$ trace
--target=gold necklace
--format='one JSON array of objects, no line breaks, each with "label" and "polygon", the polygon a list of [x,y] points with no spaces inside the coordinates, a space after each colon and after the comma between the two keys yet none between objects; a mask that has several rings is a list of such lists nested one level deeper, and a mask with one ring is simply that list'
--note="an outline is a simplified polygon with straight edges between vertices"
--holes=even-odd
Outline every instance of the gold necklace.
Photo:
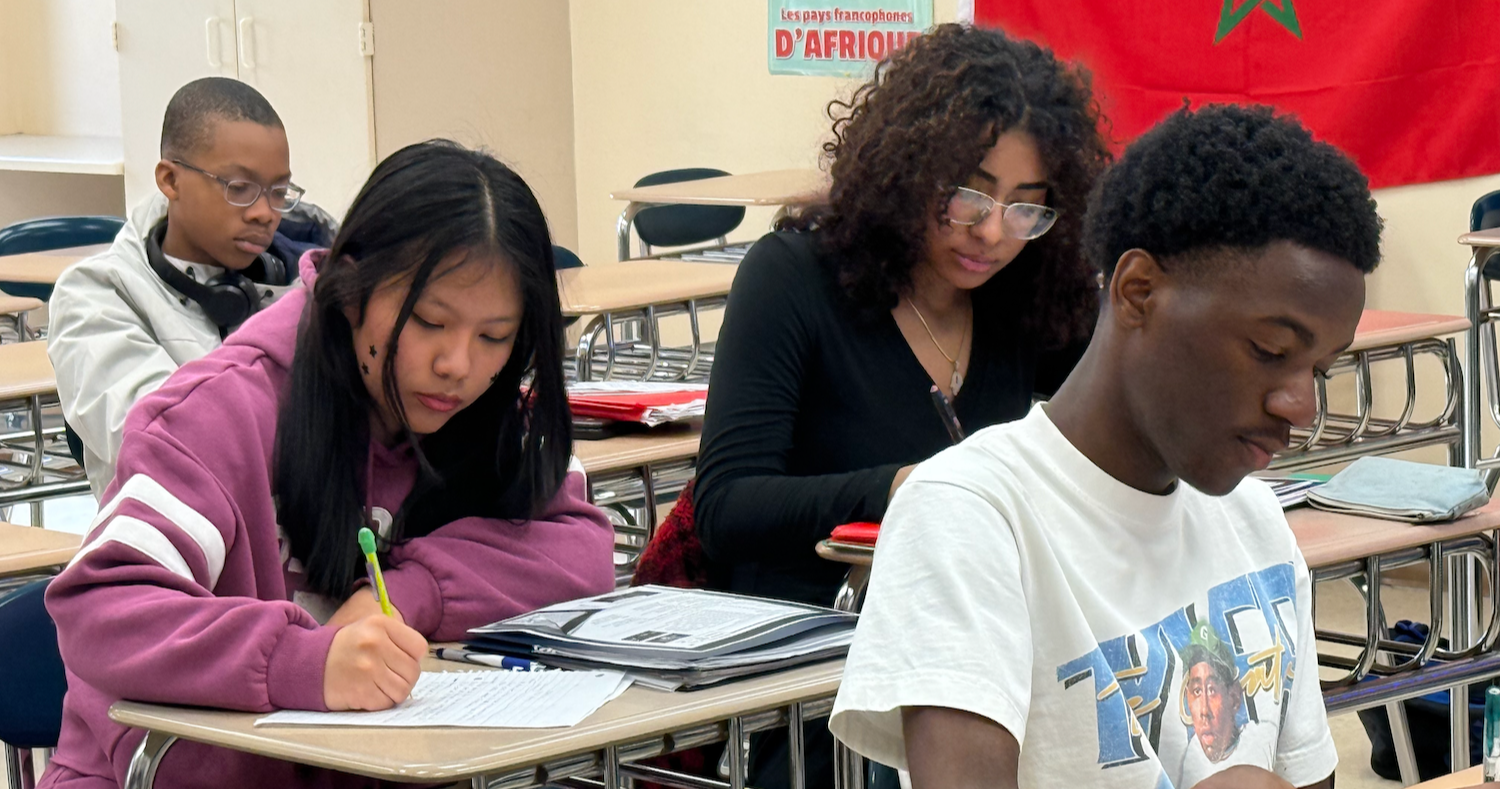
[{"label": "gold necklace", "polygon": [[951,356],[942,348],[924,317],[911,298],[906,296],[907,302],[923,327],[933,345],[952,366],[952,376],[950,380],[951,389],[954,396],[957,396],[964,382],[964,378],[959,369],[958,357],[961,356],[964,345],[968,338],[969,331],[972,326],[972,320],[965,328],[956,356]]}]

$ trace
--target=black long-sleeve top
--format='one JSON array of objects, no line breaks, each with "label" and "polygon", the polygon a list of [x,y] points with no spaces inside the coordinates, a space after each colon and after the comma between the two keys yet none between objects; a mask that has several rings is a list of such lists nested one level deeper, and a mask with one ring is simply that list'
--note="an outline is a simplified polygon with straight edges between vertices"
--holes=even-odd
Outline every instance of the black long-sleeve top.
[{"label": "black long-sleeve top", "polygon": [[[695,529],[712,563],[713,585],[743,593],[830,605],[847,567],[817,558],[813,548],[840,523],[881,520],[893,478],[901,467],[925,460],[952,443],[929,392],[933,383],[888,312],[872,319],[861,317],[843,296],[828,261],[820,259],[815,233],[779,232],[760,238],[740,265],[729,296],[712,370],[695,494]],[[1035,392],[1053,393],[1082,353],[1082,346],[1042,355],[1009,317],[987,308],[986,287],[974,292],[974,321],[969,366],[954,408],[966,432],[1025,416]]]}]

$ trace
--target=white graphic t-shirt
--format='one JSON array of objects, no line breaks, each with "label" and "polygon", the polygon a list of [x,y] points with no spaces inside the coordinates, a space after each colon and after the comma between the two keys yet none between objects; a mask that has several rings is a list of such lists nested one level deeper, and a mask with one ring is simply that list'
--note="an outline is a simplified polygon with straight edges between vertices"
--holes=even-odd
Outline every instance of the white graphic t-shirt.
[{"label": "white graphic t-shirt", "polygon": [[1023,420],[986,429],[919,466],[900,489],[883,522],[870,585],[830,727],[854,750],[885,764],[906,768],[900,709],[904,706],[940,706],[972,712],[1003,725],[1020,743],[1019,781],[1022,787],[1125,787],[1186,789],[1214,772],[1242,763],[1272,770],[1297,787],[1316,783],[1332,773],[1337,761],[1318,682],[1309,572],[1273,493],[1260,481],[1247,480],[1229,495],[1215,498],[1180,483],[1168,496],[1147,494],[1124,485],[1091,463],[1065,439],[1039,405]]}]

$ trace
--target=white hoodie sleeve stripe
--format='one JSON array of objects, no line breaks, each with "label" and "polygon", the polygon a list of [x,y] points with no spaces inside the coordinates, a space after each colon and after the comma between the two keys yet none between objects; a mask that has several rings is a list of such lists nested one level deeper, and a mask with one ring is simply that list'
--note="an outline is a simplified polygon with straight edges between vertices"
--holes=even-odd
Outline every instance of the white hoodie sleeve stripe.
[{"label": "white hoodie sleeve stripe", "polygon": [[[144,474],[136,474],[129,479],[100,511],[91,525],[91,530],[112,517],[121,503],[126,500],[135,500],[149,507],[179,529],[195,542],[203,553],[207,567],[207,588],[211,590],[216,586],[225,562],[226,548],[222,534],[207,518],[183,502],[155,480]],[[74,562],[99,543],[105,540],[111,528],[107,527],[101,534],[74,558]],[[179,562],[184,561],[168,540],[167,545]],[[155,559],[157,554],[135,546]],[[127,519],[145,525],[137,519]],[[171,569],[165,562],[159,562]],[[114,520],[127,520],[123,517]]]},{"label": "white hoodie sleeve stripe", "polygon": [[110,542],[117,542],[134,548],[174,574],[193,583],[197,582],[184,558],[168,538],[152,525],[138,519],[127,516],[121,516],[111,520],[95,539],[77,553],[69,564],[70,567],[98,548]]}]

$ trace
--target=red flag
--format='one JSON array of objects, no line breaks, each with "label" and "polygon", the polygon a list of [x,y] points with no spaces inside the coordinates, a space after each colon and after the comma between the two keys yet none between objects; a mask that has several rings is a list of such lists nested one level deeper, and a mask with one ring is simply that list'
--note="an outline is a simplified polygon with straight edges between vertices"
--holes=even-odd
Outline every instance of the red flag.
[{"label": "red flag", "polygon": [[1097,93],[1116,140],[1123,145],[1190,99],[1194,105],[1211,102],[1264,103],[1297,116],[1319,137],[1349,153],[1377,187],[1446,180],[1500,172],[1500,3],[1493,0],[1092,0],[975,0],[976,23],[1046,44],[1061,57],[1082,62],[1093,71]]}]

